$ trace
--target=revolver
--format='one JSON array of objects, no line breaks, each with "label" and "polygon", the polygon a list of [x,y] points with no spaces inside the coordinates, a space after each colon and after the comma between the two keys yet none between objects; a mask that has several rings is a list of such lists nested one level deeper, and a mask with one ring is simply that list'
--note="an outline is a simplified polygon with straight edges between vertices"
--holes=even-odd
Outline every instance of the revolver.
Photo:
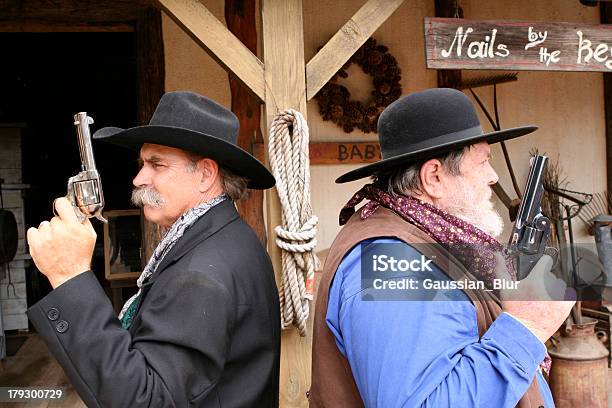
[{"label": "revolver", "polygon": [[505,256],[514,263],[517,274],[517,281],[525,278],[547,249],[546,245],[551,234],[551,221],[541,213],[541,202],[544,192],[543,179],[548,160],[547,156],[537,155],[531,158],[531,165],[524,193],[511,234]]},{"label": "revolver", "polygon": [[69,178],[67,188],[67,198],[71,203],[79,220],[83,222],[85,219],[95,217],[105,223],[108,221],[102,216],[102,210],[104,206],[104,200],[100,176],[96,168],[94,158],[89,125],[93,123],[93,119],[88,116],[86,112],[80,112],[74,115],[74,124],[77,131],[81,162],[81,171],[76,175]]}]

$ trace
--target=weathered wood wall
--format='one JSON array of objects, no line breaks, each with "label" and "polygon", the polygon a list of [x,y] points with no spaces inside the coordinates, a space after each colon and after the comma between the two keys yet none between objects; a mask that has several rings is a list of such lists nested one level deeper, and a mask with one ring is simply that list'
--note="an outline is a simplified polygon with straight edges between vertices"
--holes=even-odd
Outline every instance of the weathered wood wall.
[{"label": "weathered wood wall", "polygon": [[[9,263],[11,280],[13,286],[9,287],[8,274],[0,282],[0,306],[2,310],[3,330],[28,330],[28,320],[25,313],[27,306],[25,271],[31,261],[25,247],[24,206],[22,195],[22,169],[21,150],[22,126],[18,124],[0,124],[0,177],[3,181],[2,196],[4,208],[13,212],[17,221],[19,242],[15,259]],[[5,271],[9,270],[4,266]]]}]

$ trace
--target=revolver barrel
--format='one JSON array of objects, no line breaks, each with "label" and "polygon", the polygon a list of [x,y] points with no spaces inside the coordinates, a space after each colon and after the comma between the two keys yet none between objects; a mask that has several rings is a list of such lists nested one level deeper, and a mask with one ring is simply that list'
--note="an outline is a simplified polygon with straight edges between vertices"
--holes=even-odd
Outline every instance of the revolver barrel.
[{"label": "revolver barrel", "polygon": [[100,176],[96,168],[91,139],[89,125],[93,123],[93,119],[88,116],[86,112],[80,112],[74,115],[74,125],[76,126],[81,160],[81,171],[77,175],[72,177],[68,180],[67,195],[75,210],[75,212],[81,221],[90,218],[95,217],[104,222],[108,222],[102,217],[102,212],[104,205],[104,200]]},{"label": "revolver barrel", "polygon": [[544,192],[543,180],[548,158],[541,155],[532,157],[530,170],[524,193],[506,252],[508,256],[515,259],[518,279],[522,279],[528,275],[532,267],[543,254],[550,234],[550,220],[541,213],[541,202]]},{"label": "revolver barrel", "polygon": [[86,112],[80,112],[74,115],[74,125],[76,126],[82,166],[82,171],[96,170],[95,161],[93,154],[93,151],[90,132],[89,125],[93,123],[93,119],[88,116]]}]

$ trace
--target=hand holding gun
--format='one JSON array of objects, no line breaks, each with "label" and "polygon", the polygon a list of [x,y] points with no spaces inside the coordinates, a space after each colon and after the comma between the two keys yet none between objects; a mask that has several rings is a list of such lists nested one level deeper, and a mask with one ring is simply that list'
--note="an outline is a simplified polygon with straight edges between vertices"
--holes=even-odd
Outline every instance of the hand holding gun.
[{"label": "hand holding gun", "polygon": [[102,215],[102,210],[104,206],[104,200],[100,176],[96,168],[94,158],[89,125],[93,123],[93,119],[88,116],[86,112],[81,112],[74,115],[74,124],[77,130],[81,161],[81,172],[74,176],[69,178],[67,189],[67,197],[74,209],[77,216],[81,222],[88,218],[95,217],[106,223],[107,221]]},{"label": "hand holding gun", "polygon": [[548,160],[547,156],[537,155],[531,159],[531,165],[526,186],[506,252],[507,256],[515,262],[518,280],[525,278],[544,253],[550,234],[550,220],[541,213],[541,201],[544,193],[543,176]]}]

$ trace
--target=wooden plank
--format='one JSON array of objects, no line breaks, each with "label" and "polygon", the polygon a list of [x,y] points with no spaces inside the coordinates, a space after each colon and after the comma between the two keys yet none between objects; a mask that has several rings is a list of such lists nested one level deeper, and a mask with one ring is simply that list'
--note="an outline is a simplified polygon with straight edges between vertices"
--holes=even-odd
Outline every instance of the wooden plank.
[{"label": "wooden plank", "polygon": [[[17,262],[19,261],[14,261],[10,263],[11,280],[13,284],[21,283],[25,283],[25,270],[23,266],[23,261]],[[0,284],[8,284],[8,274],[7,277],[1,280],[0,279]],[[6,271],[6,264],[0,267]],[[16,266],[20,264],[22,266]]]},{"label": "wooden plank", "polygon": [[28,320],[27,316],[24,312],[23,314],[3,316],[3,326],[4,330],[28,330]]},{"label": "wooden plank", "polygon": [[0,147],[0,163],[2,163],[2,167],[5,168],[16,169],[21,168],[21,155],[16,153],[20,151],[15,148]]},{"label": "wooden plank", "polygon": [[150,3],[145,1],[123,0],[106,0],[102,3],[94,0],[5,0],[0,3],[0,20],[15,21],[61,22],[66,23],[80,23],[125,22],[134,21],[137,16],[138,8],[143,4]]},{"label": "wooden plank", "polygon": [[425,32],[427,67],[439,69],[489,69],[512,70],[575,71],[612,71],[612,26],[551,22],[528,22],[488,20],[489,21],[439,18],[425,18],[424,28]]},{"label": "wooden plank", "polygon": [[[612,73],[603,73],[604,85],[605,120],[606,151],[607,181],[607,191],[612,191]],[[602,3],[600,12],[601,14],[601,22],[604,24],[612,24],[612,4],[606,3]]]},{"label": "wooden plank", "polygon": [[[20,258],[17,254],[14,259],[9,263],[11,270],[12,274],[15,271],[23,271],[31,265],[32,261],[29,259],[18,259]],[[25,278],[20,278],[23,280],[17,280],[17,282],[23,282]],[[5,283],[7,282],[0,281],[0,283]],[[15,281],[15,275],[13,281]]]},{"label": "wooden plank", "polygon": [[368,0],[343,26],[307,64],[306,69],[307,100],[312,99],[316,94],[365,42],[388,18],[405,0]]},{"label": "wooden plank", "polygon": [[15,293],[13,290],[12,285],[9,290],[7,295],[7,290],[8,284],[0,284],[0,299],[26,299],[26,286],[24,282],[20,283],[14,283]]},{"label": "wooden plank", "polygon": [[[0,163],[0,178],[5,181],[2,183],[10,184],[18,184],[22,183],[22,169],[20,168],[10,167],[12,168],[5,167],[4,163]],[[5,189],[3,184],[3,191]]]},{"label": "wooden plank", "polygon": [[[146,8],[139,13],[136,25],[136,35],[138,91],[137,99],[138,103],[137,118],[139,124],[143,125],[148,123],[165,89],[165,63],[161,17],[161,13],[158,9]],[[144,214],[141,209],[142,231],[142,269],[146,265],[155,248],[161,240],[164,232],[163,228],[148,221],[144,218]]]},{"label": "wooden plank", "polygon": [[25,240],[24,238],[20,238],[18,241],[17,256],[21,254],[25,254],[29,251],[26,251],[26,247]]},{"label": "wooden plank", "polygon": [[310,146],[311,164],[363,164],[376,162],[381,159],[380,147],[377,142],[341,143],[312,143]]},{"label": "wooden plank", "polygon": [[23,207],[24,203],[22,196],[22,192],[18,190],[5,190],[3,187],[2,194],[2,199],[5,209],[10,209],[15,213],[15,217],[20,216],[15,211]]},{"label": "wooden plank", "polygon": [[[263,145],[263,137],[261,129],[261,101],[250,89],[233,74],[228,72],[231,95],[231,109],[239,119],[240,126],[237,144],[248,152],[253,153],[253,143],[259,143]],[[225,18],[228,29],[253,53],[257,53],[256,9],[257,7],[256,0],[245,0],[240,2],[230,1],[225,1]],[[263,190],[250,190],[247,196],[236,203],[238,211],[242,217],[253,229],[264,246],[267,245],[263,206]],[[261,162],[265,161],[265,155],[263,150],[256,156]]]},{"label": "wooden plank", "polygon": [[[311,165],[349,164],[354,165],[372,163],[382,159],[378,142],[315,142],[309,144],[309,156]],[[264,144],[254,144],[253,147],[254,152],[264,154]]]},{"label": "wooden plank", "polygon": [[13,315],[18,314],[23,314],[27,309],[27,303],[26,299],[2,299],[0,302],[0,306],[3,316]]},{"label": "wooden plank", "polygon": [[[456,16],[460,18],[464,18],[463,10],[456,0],[435,0],[435,9],[436,17],[454,18]],[[462,75],[460,70],[445,70],[441,69],[437,71],[437,77],[438,87],[446,87],[453,88],[458,86],[461,82]]]},{"label": "wooden plank", "polygon": [[221,64],[228,70],[232,72],[250,88],[260,99],[264,100],[264,70],[263,63],[198,0],[158,0],[160,4],[169,15],[188,33],[199,43]]},{"label": "wooden plank", "polygon": [[123,23],[109,23],[101,24],[73,23],[43,22],[23,20],[15,21],[0,21],[0,32],[49,33],[62,33],[74,32],[78,33],[89,32],[133,32],[134,28],[133,24]]},{"label": "wooden plank", "polygon": [[0,368],[0,382],[3,386],[22,387],[33,386],[44,387],[62,387],[66,397],[60,400],[9,404],[3,404],[14,408],[22,407],[35,408],[87,408],[79,397],[58,362],[51,354],[47,346],[37,334],[29,334],[27,339],[15,356],[9,357],[1,362],[4,369]]},{"label": "wooden plank", "polygon": [[[297,110],[307,117],[304,54],[302,0],[261,0],[263,47],[266,89],[265,94],[266,127],[268,130],[272,120],[277,112],[290,108]],[[281,335],[280,407],[307,407],[308,403],[305,394],[310,385],[312,330],[308,328],[306,337],[300,337],[297,330],[283,331]],[[278,285],[281,275],[281,253],[275,242],[274,228],[281,223],[281,209],[276,189],[266,190],[267,213],[268,251],[272,260]],[[270,162],[266,151],[266,162]]]}]

